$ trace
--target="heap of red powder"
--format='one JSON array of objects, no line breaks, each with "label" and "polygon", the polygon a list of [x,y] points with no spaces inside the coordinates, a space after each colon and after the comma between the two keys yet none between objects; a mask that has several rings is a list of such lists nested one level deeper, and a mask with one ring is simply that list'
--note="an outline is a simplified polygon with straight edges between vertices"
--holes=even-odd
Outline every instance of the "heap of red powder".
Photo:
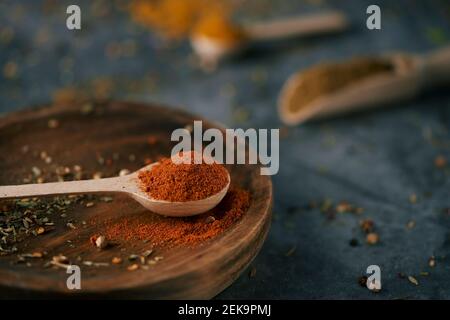
[{"label": "heap of red powder", "polygon": [[142,189],[155,199],[179,202],[191,201],[204,199],[217,193],[223,189],[229,182],[228,173],[224,166],[216,163],[210,164],[203,163],[199,164],[193,164],[194,152],[187,153],[180,153],[181,157],[189,157],[192,163],[185,164],[183,163],[177,164],[173,162],[171,158],[163,158],[150,170],[140,172],[139,177]]},{"label": "heap of red powder", "polygon": [[108,239],[112,241],[120,241],[145,240],[151,242],[154,246],[167,247],[171,247],[183,245],[192,246],[206,241],[220,234],[231,226],[243,216],[250,206],[250,193],[244,190],[232,187],[218,206],[211,210],[203,214],[191,217],[179,218],[166,217],[155,214],[141,211],[118,219],[101,222],[99,230]]}]

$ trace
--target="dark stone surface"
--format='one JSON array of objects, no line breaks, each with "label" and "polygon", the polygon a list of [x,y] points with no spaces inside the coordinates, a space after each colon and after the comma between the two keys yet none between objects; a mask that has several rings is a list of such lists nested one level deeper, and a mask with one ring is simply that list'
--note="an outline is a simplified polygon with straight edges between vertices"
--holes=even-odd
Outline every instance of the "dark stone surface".
[{"label": "dark stone surface", "polygon": [[[292,128],[281,142],[279,174],[273,177],[275,196],[273,225],[266,243],[253,264],[256,269],[256,276],[250,279],[246,273],[218,298],[331,298],[335,299],[450,298],[450,268],[448,255],[450,248],[450,215],[443,212],[450,204],[449,169],[436,169],[433,161],[438,154],[450,159],[450,96],[444,88],[393,108]],[[241,18],[254,19],[304,13],[330,8],[341,8],[351,17],[353,29],[343,34],[302,41],[295,41],[227,63],[214,73],[206,74],[193,65],[188,44],[184,42],[172,48],[165,46],[147,31],[132,23],[126,15],[111,6],[112,1],[77,1],[82,7],[83,29],[74,33],[65,28],[65,1],[35,1],[1,1],[0,9],[0,67],[11,61],[17,64],[17,74],[13,79],[0,75],[0,112],[9,112],[33,105],[52,102],[55,90],[73,85],[89,89],[97,84],[97,96],[105,92],[110,98],[140,101],[155,101],[181,107],[233,127],[277,128],[281,126],[275,111],[277,95],[284,81],[290,74],[320,61],[339,60],[358,54],[371,54],[400,50],[421,53],[446,44],[450,38],[450,3],[444,0],[424,1],[376,1],[382,7],[382,31],[370,31],[365,28],[366,8],[373,1],[260,1],[257,10],[252,10],[252,1],[248,2]],[[335,203],[345,200],[364,209],[363,215],[338,213],[332,219],[317,208],[311,209],[308,204],[314,201],[320,204],[325,198]],[[372,263],[381,266],[383,290],[376,295],[359,286],[358,279]],[[105,49],[112,41],[135,41],[136,51],[132,56],[113,59],[105,57]],[[367,246],[358,222],[364,218],[373,218],[381,240],[376,246]],[[398,273],[415,276],[419,282],[417,286],[399,277]],[[436,268],[428,267],[428,258],[436,255]],[[405,225],[413,219],[416,223],[415,228],[408,230]],[[410,203],[409,198],[412,193],[417,194],[417,204]],[[348,243],[354,238],[358,239],[359,246],[352,246]],[[8,39],[9,29],[14,31],[13,37]],[[293,247],[297,248],[290,256],[286,255]],[[420,272],[429,272],[429,276],[421,276]]]}]

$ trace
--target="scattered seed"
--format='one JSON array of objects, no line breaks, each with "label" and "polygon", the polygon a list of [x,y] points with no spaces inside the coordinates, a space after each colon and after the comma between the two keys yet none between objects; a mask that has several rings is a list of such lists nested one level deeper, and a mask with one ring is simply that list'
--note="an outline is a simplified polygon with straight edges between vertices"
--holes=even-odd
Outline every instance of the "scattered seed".
[{"label": "scattered seed", "polygon": [[367,282],[368,278],[367,276],[362,276],[358,278],[358,282],[360,286],[365,287],[367,286]]},{"label": "scattered seed", "polygon": [[58,263],[63,263],[65,264],[69,262],[68,258],[66,256],[62,255],[57,255],[59,256],[54,256],[52,257],[52,261]]},{"label": "scattered seed", "polygon": [[88,208],[92,207],[96,204],[93,202],[88,202],[88,204],[87,202],[85,206]]},{"label": "scattered seed", "polygon": [[440,155],[435,158],[434,163],[436,167],[437,168],[441,169],[446,167],[447,163],[447,161],[445,157],[441,155]]},{"label": "scattered seed", "polygon": [[88,103],[84,104],[81,108],[81,112],[83,115],[87,115],[92,113],[94,110],[94,108],[92,104]]},{"label": "scattered seed", "polygon": [[353,211],[353,206],[349,203],[345,201],[341,201],[336,207],[336,212],[341,213],[349,213]]},{"label": "scattered seed", "polygon": [[112,264],[117,264],[115,265],[120,264],[122,263],[122,258],[118,257],[113,257],[112,260]]},{"label": "scattered seed", "polygon": [[193,126],[191,124],[187,124],[184,128],[185,129],[189,131],[189,132],[193,132]]},{"label": "scattered seed", "polygon": [[25,253],[21,255],[22,257],[29,258],[41,258],[45,255],[41,252],[35,252],[31,253]]},{"label": "scattered seed", "polygon": [[112,197],[104,196],[99,199],[103,202],[104,202],[108,203],[113,201],[113,198]]},{"label": "scattered seed", "polygon": [[153,250],[151,249],[144,251],[142,255],[143,256],[146,258],[148,258],[153,252]]},{"label": "scattered seed", "polygon": [[325,199],[320,206],[320,210],[322,213],[326,213],[331,210],[333,205],[331,200],[329,199]]},{"label": "scattered seed", "polygon": [[45,228],[43,227],[38,227],[36,231],[37,234],[41,234],[45,233]]},{"label": "scattered seed", "polygon": [[94,262],[93,265],[95,267],[108,267],[110,264],[106,262]]},{"label": "scattered seed", "polygon": [[71,229],[76,229],[76,226],[72,223],[70,222],[65,225]]},{"label": "scattered seed", "polygon": [[292,247],[286,252],[285,256],[288,257],[292,256],[295,252],[297,248],[296,249],[296,245],[295,245]]},{"label": "scattered seed", "polygon": [[374,228],[374,224],[373,220],[369,219],[365,219],[360,222],[360,228],[366,233],[370,233],[372,232]]},{"label": "scattered seed", "polygon": [[89,240],[91,244],[95,246],[96,244],[96,242],[98,235],[94,235],[90,237]]},{"label": "scattered seed", "polygon": [[418,286],[419,284],[418,280],[414,277],[412,276],[408,276],[409,283],[410,282],[414,284],[414,285]]},{"label": "scattered seed", "polygon": [[158,141],[158,137],[153,135],[149,136],[148,135],[147,141],[149,145],[155,145]]},{"label": "scattered seed", "polygon": [[106,248],[108,244],[108,243],[105,237],[103,236],[98,236],[95,241],[95,244],[97,248],[102,249]]},{"label": "scattered seed", "polygon": [[48,126],[50,129],[54,129],[58,127],[59,127],[59,121],[56,119],[50,119],[48,122]]},{"label": "scattered seed", "polygon": [[411,229],[412,229],[416,226],[416,222],[413,220],[412,220],[408,222],[406,226],[406,228],[410,230]]},{"label": "scattered seed", "polygon": [[98,180],[96,179],[100,179],[102,178],[102,174],[101,172],[97,172],[93,174],[92,178]]},{"label": "scattered seed", "polygon": [[374,245],[378,243],[379,241],[379,237],[377,233],[372,232],[368,234],[367,233],[366,240],[369,245]]},{"label": "scattered seed", "polygon": [[417,195],[414,193],[410,195],[409,198],[409,202],[412,204],[416,204],[418,199],[417,200]]},{"label": "scattered seed", "polygon": [[135,254],[131,254],[128,258],[128,260],[133,261],[133,260],[137,260],[139,257],[139,256]]},{"label": "scattered seed", "polygon": [[205,223],[210,224],[208,223],[213,223],[216,219],[212,216],[208,216],[205,220]]},{"label": "scattered seed", "polygon": [[250,278],[254,278],[256,275],[257,270],[256,267],[252,266],[249,272],[249,276]]},{"label": "scattered seed", "polygon": [[436,261],[434,256],[433,256],[429,258],[428,263],[429,267],[434,268],[436,265]]},{"label": "scattered seed", "polygon": [[138,269],[139,269],[139,265],[135,263],[136,264],[133,264],[127,267],[127,270],[130,271],[134,271]]},{"label": "scattered seed", "polygon": [[42,173],[42,172],[38,167],[34,166],[31,169],[32,172],[35,177],[39,177]]}]

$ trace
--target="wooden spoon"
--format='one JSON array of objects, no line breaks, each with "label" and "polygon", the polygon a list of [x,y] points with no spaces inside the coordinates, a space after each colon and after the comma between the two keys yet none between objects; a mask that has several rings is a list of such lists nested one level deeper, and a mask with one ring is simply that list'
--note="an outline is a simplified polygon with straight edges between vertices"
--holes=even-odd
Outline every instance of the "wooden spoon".
[{"label": "wooden spoon", "polygon": [[153,163],[133,173],[124,176],[100,179],[36,184],[31,184],[8,186],[0,186],[0,199],[21,198],[27,198],[41,196],[72,194],[103,193],[126,193],[143,206],[153,212],[163,215],[180,217],[196,215],[207,211],[215,207],[223,198],[226,194],[229,188],[231,179],[228,173],[228,184],[219,192],[207,198],[201,200],[182,202],[175,202],[153,199],[145,192],[140,188],[138,175],[142,171],[149,171],[152,167],[159,163]]},{"label": "wooden spoon", "polygon": [[278,107],[281,120],[288,125],[295,125],[309,120],[320,119],[332,116],[384,106],[388,104],[413,98],[427,88],[450,83],[450,46],[422,56],[406,54],[395,54],[387,55],[381,58],[391,62],[394,68],[393,72],[380,73],[363,79],[348,86],[343,87],[337,91],[321,96],[307,105],[301,107],[293,113],[292,107],[297,102],[295,98],[296,94],[301,94],[298,89],[303,80],[301,71],[290,77],[283,87],[279,98]]},{"label": "wooden spoon", "polygon": [[338,32],[343,30],[348,26],[348,22],[346,18],[341,12],[334,11],[311,15],[294,17],[271,22],[267,22],[250,25],[233,26],[240,30],[243,36],[239,41],[227,42],[217,37],[216,38],[196,33],[192,34],[190,39],[193,50],[200,58],[203,63],[214,65],[222,59],[240,52],[249,47],[252,43],[259,42],[263,42],[294,37],[303,37],[322,34]]}]

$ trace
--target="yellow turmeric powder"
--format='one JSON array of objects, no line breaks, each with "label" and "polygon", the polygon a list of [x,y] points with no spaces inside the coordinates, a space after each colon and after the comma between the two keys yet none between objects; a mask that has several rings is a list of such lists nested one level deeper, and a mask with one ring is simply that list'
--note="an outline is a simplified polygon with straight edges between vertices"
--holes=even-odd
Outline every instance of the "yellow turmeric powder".
[{"label": "yellow turmeric powder", "polygon": [[226,43],[234,43],[242,41],[246,38],[245,32],[240,28],[232,23],[229,18],[225,15],[217,12],[213,12],[209,14],[202,17],[194,27],[191,35],[198,36],[203,36],[217,40]]},{"label": "yellow turmeric powder", "polygon": [[[227,21],[227,18],[231,13],[234,6],[232,1],[228,0],[219,1],[205,0],[134,0],[130,2],[128,10],[132,19],[136,22],[152,29],[169,39],[179,39],[188,36],[196,25],[200,22],[209,24],[212,19],[219,21]],[[229,37],[226,34],[225,38]],[[209,18],[210,16],[215,18]]]}]

